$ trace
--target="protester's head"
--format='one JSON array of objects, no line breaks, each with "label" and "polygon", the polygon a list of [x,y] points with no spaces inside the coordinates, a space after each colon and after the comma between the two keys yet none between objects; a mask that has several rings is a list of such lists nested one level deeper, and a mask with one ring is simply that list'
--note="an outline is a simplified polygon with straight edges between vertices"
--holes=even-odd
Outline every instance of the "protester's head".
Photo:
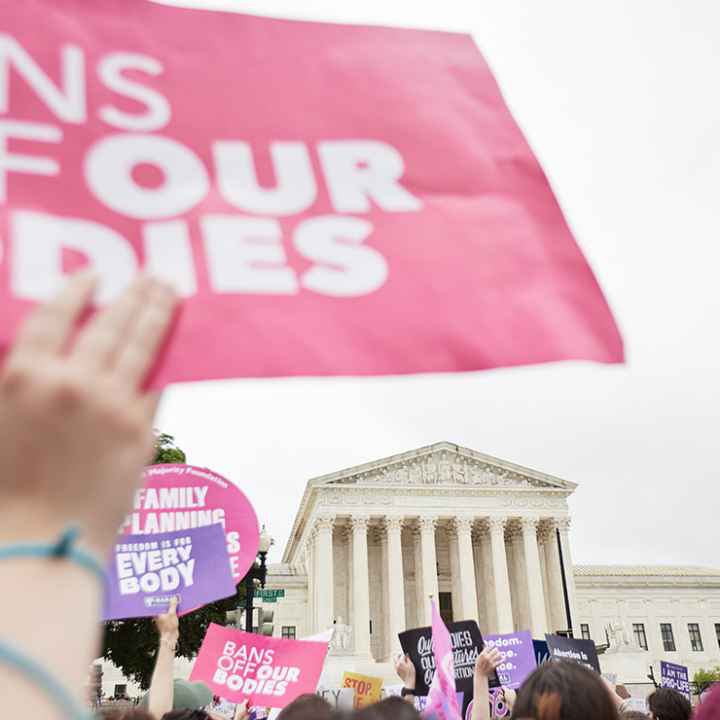
[{"label": "protester's head", "polygon": [[669,688],[659,688],[648,697],[648,705],[651,716],[657,720],[689,720],[692,713],[692,708],[690,703],[685,696],[676,691]]},{"label": "protester's head", "polygon": [[513,708],[512,718],[540,720],[618,720],[618,712],[609,692],[600,675],[579,663],[564,661],[552,661],[542,665],[529,676],[518,692],[517,699]]},{"label": "protester's head", "polygon": [[649,720],[650,716],[642,712],[634,710],[622,712],[620,716],[620,720]]},{"label": "protester's head", "polygon": [[391,697],[379,702],[357,711],[351,716],[352,720],[417,720],[421,717],[412,705],[398,697]]},{"label": "protester's head", "polygon": [[126,708],[118,709],[111,708],[101,710],[99,717],[103,720],[156,720],[153,716],[143,709],[135,708],[126,709]]},{"label": "protester's head", "polygon": [[184,709],[186,710],[174,710],[164,714],[161,720],[212,720],[211,716],[202,709],[190,710]]},{"label": "protester's head", "polygon": [[319,696],[314,694],[305,694],[300,696],[282,710],[278,716],[277,720],[331,720],[334,715],[333,710],[329,703]]}]

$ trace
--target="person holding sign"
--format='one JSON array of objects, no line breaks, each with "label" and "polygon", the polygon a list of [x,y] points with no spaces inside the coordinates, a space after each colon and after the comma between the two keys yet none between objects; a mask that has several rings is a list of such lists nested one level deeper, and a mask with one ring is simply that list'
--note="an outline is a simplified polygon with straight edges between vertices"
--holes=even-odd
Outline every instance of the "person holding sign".
[{"label": "person holding sign", "polygon": [[178,598],[176,597],[171,600],[168,612],[157,617],[156,621],[159,637],[159,642],[157,655],[148,696],[148,710],[156,718],[162,718],[164,714],[173,708],[173,669],[175,654],[179,637],[179,623],[177,613]]},{"label": "person holding sign", "polygon": [[400,654],[395,661],[395,669],[396,673],[403,683],[403,687],[400,695],[410,704],[414,704],[416,693],[416,676],[417,674],[415,666],[408,654]]},{"label": "person holding sign", "polygon": [[[105,562],[153,447],[153,416],[158,399],[142,389],[174,316],[176,296],[166,284],[144,277],[135,282],[122,296],[78,330],[78,324],[90,302],[97,281],[91,273],[76,275],[54,301],[38,306],[21,329],[0,373],[0,585],[3,589],[3,611],[0,615],[0,690],[4,716],[38,718],[83,717],[83,685],[89,665],[98,654]],[[47,610],[47,598],[52,597],[52,613]]]},{"label": "person holding sign", "polygon": [[500,652],[497,648],[488,646],[481,652],[476,661],[475,666],[473,693],[473,699],[471,720],[490,720],[489,689],[489,678],[493,676],[502,662],[502,656]]}]

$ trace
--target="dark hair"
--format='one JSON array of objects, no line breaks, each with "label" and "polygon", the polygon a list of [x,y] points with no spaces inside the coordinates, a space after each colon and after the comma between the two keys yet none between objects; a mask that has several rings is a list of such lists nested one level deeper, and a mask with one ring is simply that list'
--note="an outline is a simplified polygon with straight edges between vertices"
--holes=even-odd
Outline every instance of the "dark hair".
[{"label": "dark hair", "polygon": [[535,720],[618,720],[619,716],[618,711],[600,675],[587,667],[578,663],[569,661],[550,661],[537,668],[526,680],[522,687],[518,690],[517,699],[513,708],[512,718],[531,718]]},{"label": "dark hair", "polygon": [[312,694],[301,695],[283,709],[278,716],[277,720],[331,720],[334,715],[333,709],[328,702],[318,695]]},{"label": "dark hair", "polygon": [[168,712],[163,715],[162,720],[211,720],[211,718],[205,710],[192,709],[182,709],[180,710],[173,710]]},{"label": "dark hair", "polygon": [[652,715],[656,718],[663,720],[689,720],[692,712],[692,708],[690,703],[685,696],[669,688],[657,688],[648,698],[648,706]]},{"label": "dark hair", "polygon": [[645,713],[639,711],[633,710],[622,712],[620,716],[620,720],[649,720],[649,716]]},{"label": "dark hair", "polygon": [[420,716],[413,706],[404,700],[398,697],[389,697],[382,701],[358,711],[351,716],[353,720],[417,720]]},{"label": "dark hair", "polygon": [[136,708],[107,708],[101,710],[98,716],[101,720],[155,720],[155,718],[145,710]]}]

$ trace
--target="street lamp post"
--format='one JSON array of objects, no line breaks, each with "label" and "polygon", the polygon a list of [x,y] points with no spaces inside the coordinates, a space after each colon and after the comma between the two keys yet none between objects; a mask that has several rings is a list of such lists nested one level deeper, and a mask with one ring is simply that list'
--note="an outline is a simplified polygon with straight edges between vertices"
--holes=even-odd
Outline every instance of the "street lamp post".
[{"label": "street lamp post", "polygon": [[560,565],[562,586],[563,591],[567,626],[567,637],[573,638],[573,624],[567,582],[566,572],[561,539],[560,530],[556,528],[556,539]]},{"label": "street lamp post", "polygon": [[273,543],[272,539],[263,525],[260,537],[258,555],[252,566],[248,571],[245,578],[245,628],[247,632],[253,633],[253,616],[255,589],[255,580],[259,581],[261,587],[264,588],[267,576],[267,566],[266,561],[268,552]]}]

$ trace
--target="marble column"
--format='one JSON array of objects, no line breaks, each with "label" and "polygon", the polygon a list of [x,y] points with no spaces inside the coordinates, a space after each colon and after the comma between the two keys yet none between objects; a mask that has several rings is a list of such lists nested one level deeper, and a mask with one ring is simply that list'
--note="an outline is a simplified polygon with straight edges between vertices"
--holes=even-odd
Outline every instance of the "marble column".
[{"label": "marble column", "polygon": [[497,633],[508,633],[513,632],[513,620],[511,599],[504,534],[506,520],[502,518],[489,518],[488,523],[491,548],[496,611],[497,615]]},{"label": "marble column", "polygon": [[461,576],[459,552],[458,539],[455,524],[451,523],[447,528],[447,538],[449,559],[450,581],[450,585],[453,613],[455,620],[463,619],[463,605],[461,593]]},{"label": "marble column", "polygon": [[458,518],[455,522],[455,529],[457,537],[457,543],[459,566],[461,608],[458,611],[457,618],[463,620],[478,620],[478,603],[476,587],[475,561],[472,543],[472,519]]},{"label": "marble column", "polygon": [[497,620],[496,595],[494,591],[493,563],[492,548],[490,538],[490,531],[487,522],[481,525],[478,538],[479,546],[479,550],[482,560],[481,566],[483,572],[479,589],[479,594],[480,602],[484,604],[484,608],[486,623],[483,628],[486,632],[493,633],[498,633]]},{"label": "marble column", "polygon": [[557,522],[553,520],[548,526],[544,547],[545,559],[548,581],[548,604],[550,609],[551,631],[567,630],[567,620],[560,562],[560,555],[557,540]]},{"label": "marble column", "polygon": [[418,527],[414,527],[411,532],[413,552],[413,559],[415,576],[414,611],[413,627],[421,627],[424,623],[424,610],[425,604],[424,600],[423,587],[422,557],[421,550],[420,531]]},{"label": "marble column", "polygon": [[538,545],[540,564],[540,569],[543,585],[544,609],[546,626],[551,633],[554,624],[550,612],[550,595],[545,552],[545,545],[547,541],[547,529],[546,524],[541,521],[538,528]]},{"label": "marble column", "polygon": [[[390,643],[390,627],[389,623],[390,615],[389,570],[389,559],[388,536],[382,527],[378,526],[377,531],[380,554],[379,580],[380,584],[380,611],[377,618],[374,613],[371,600],[371,620],[373,624],[373,632],[378,633],[378,641],[379,653],[373,657],[378,661],[390,659],[392,649]],[[371,567],[369,573],[370,577],[374,577]]]},{"label": "marble column", "polygon": [[509,520],[506,524],[505,536],[508,570],[511,594],[514,627],[518,629],[530,627],[528,595],[525,588],[526,584],[526,579],[523,540],[520,522],[516,520]]},{"label": "marble column", "polygon": [[333,536],[334,518],[330,516],[320,516],[316,523],[316,536],[314,558],[316,601],[316,616],[317,628],[320,632],[333,628],[334,616],[334,571]]},{"label": "marble column", "polygon": [[525,560],[524,564],[528,597],[529,621],[532,636],[536,638],[543,638],[547,630],[542,578],[537,537],[538,520],[534,518],[523,518],[521,522],[522,536]]},{"label": "marble column", "polygon": [[401,534],[403,522],[401,518],[390,518],[385,519],[385,525],[387,537],[387,567],[389,614],[389,633],[388,644],[391,657],[401,651],[398,635],[406,629],[405,614],[405,597]]},{"label": "marble column", "polygon": [[305,564],[308,582],[307,626],[311,634],[317,632],[317,622],[315,613],[316,609],[315,604],[315,583],[314,558],[313,556],[315,539],[312,530],[306,538],[305,547]]},{"label": "marble column", "polygon": [[577,604],[576,599],[577,595],[575,583],[574,571],[569,539],[570,518],[563,518],[558,521],[558,526],[560,533],[560,538],[563,554],[568,600],[571,610],[574,637],[579,637],[580,630],[577,615]]},{"label": "marble column", "polygon": [[353,628],[354,647],[355,653],[370,657],[370,626],[369,587],[367,534],[368,526],[368,517],[356,516],[351,519],[353,537],[352,566],[354,599]]},{"label": "marble column", "polygon": [[439,595],[437,569],[437,559],[435,537],[435,531],[437,522],[435,518],[423,517],[420,521],[420,534],[422,569],[422,579],[423,605],[421,611],[424,624],[429,625],[432,621],[430,597],[439,605]]}]

